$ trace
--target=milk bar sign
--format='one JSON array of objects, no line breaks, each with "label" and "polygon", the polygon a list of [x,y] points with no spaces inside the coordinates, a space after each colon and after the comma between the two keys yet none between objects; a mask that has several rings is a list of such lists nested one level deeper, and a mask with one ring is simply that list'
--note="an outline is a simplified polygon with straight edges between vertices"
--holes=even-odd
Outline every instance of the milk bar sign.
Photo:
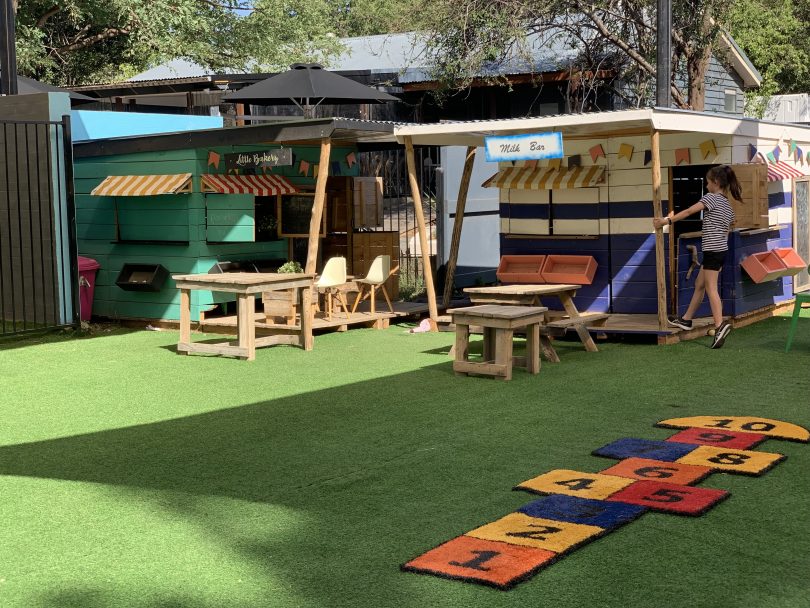
[{"label": "milk bar sign", "polygon": [[290,166],[293,164],[292,159],[292,148],[281,148],[272,150],[253,152],[243,152],[236,154],[225,154],[226,169],[230,170],[237,169],[243,170],[250,169],[259,169],[264,167],[283,166]]},{"label": "milk bar sign", "polygon": [[485,138],[485,152],[486,160],[490,162],[504,161],[533,160],[559,158],[564,157],[562,135],[558,132],[551,132],[547,133],[527,134],[505,136],[493,136]]}]

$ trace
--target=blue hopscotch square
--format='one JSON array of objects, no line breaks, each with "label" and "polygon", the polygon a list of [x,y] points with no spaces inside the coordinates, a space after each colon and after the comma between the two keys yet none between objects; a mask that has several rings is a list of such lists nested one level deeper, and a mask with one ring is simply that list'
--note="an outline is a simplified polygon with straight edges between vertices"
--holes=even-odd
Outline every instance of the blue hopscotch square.
[{"label": "blue hopscotch square", "polygon": [[518,509],[520,513],[533,517],[578,524],[585,524],[607,529],[616,528],[635,519],[649,509],[645,507],[616,501],[612,502],[574,497],[565,495],[550,495],[529,503]]},{"label": "blue hopscotch square", "polygon": [[695,450],[698,446],[694,444],[651,440],[636,438],[622,438],[593,451],[592,455],[618,459],[624,459],[634,457],[664,461],[673,462]]}]

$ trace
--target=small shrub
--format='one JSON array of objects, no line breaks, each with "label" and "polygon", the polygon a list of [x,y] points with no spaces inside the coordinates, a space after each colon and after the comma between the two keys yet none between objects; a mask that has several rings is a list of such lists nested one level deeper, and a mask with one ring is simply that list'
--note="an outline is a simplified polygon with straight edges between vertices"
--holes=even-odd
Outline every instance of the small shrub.
[{"label": "small shrub", "polygon": [[278,268],[277,273],[302,273],[303,269],[301,265],[296,261],[289,261],[284,264]]},{"label": "small shrub", "polygon": [[426,293],[426,290],[423,276],[407,273],[402,273],[399,278],[399,296],[405,301],[411,301]]}]

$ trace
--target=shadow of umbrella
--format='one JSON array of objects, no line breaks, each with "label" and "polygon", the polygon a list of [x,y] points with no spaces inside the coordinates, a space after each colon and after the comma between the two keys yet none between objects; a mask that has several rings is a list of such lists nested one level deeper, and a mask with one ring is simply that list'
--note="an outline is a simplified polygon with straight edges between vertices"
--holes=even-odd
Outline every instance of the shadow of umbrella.
[{"label": "shadow of umbrella", "polygon": [[291,102],[302,110],[306,118],[311,118],[315,108],[322,103],[333,104],[362,103],[384,103],[390,101],[399,101],[396,97],[324,69],[320,64],[292,64],[291,69],[244,88],[224,97],[224,101],[235,103],[247,103],[255,105],[287,105]]}]

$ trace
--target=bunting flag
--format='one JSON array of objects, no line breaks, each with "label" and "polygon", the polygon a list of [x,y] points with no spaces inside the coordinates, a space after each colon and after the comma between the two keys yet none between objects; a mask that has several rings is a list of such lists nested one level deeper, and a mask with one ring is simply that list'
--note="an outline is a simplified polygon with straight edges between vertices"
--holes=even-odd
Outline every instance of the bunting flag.
[{"label": "bunting flag", "polygon": [[331,174],[334,175],[341,175],[341,170],[340,161],[332,161],[331,164]]},{"label": "bunting flag", "polygon": [[582,162],[581,155],[573,155],[568,158],[568,167],[580,167]]},{"label": "bunting flag", "polygon": [[313,165],[312,164],[313,172],[313,178],[317,178],[319,173],[319,165],[317,164]]},{"label": "bunting flag", "polygon": [[301,160],[299,166],[299,174],[304,174],[302,175],[308,176],[309,169],[310,165],[309,162],[305,161],[306,160]]},{"label": "bunting flag", "polygon": [[767,160],[773,164],[777,162],[778,158],[774,150],[773,152],[769,152],[766,154]]},{"label": "bunting flag", "polygon": [[690,148],[681,148],[675,150],[675,165],[677,166],[683,163],[687,164],[691,164],[690,153]]},{"label": "bunting flag", "polygon": [[757,148],[752,144],[748,144],[748,157],[749,162],[751,162],[757,154],[758,152]]},{"label": "bunting flag", "polygon": [[806,158],[807,163],[810,164],[810,151],[808,151]]},{"label": "bunting flag", "polygon": [[780,146],[777,145],[773,150],[771,154],[772,154],[774,158],[778,161],[780,160],[781,150]]},{"label": "bunting flag", "polygon": [[350,152],[346,155],[345,159],[347,163],[349,168],[351,168],[356,162],[356,157],[354,152]]},{"label": "bunting flag", "polygon": [[791,139],[789,143],[789,153],[791,154],[795,154],[795,152],[798,146],[797,145],[795,141],[796,140]]},{"label": "bunting flag", "polygon": [[208,156],[207,167],[212,165],[217,169],[219,169],[220,158],[219,154],[213,151],[209,151]]},{"label": "bunting flag", "polygon": [[712,138],[700,144],[700,149],[702,153],[704,160],[711,156],[717,156],[717,151],[715,143]]},{"label": "bunting flag", "polygon": [[651,163],[652,158],[652,154],[650,149],[644,151],[644,164],[645,166]]},{"label": "bunting flag", "polygon": [[804,165],[804,154],[802,149],[797,147],[797,149],[795,153],[794,160],[798,162],[803,165]]},{"label": "bunting flag", "polygon": [[601,157],[605,157],[605,154],[601,144],[597,144],[589,149],[590,154],[593,162],[595,163],[597,159]]},{"label": "bunting flag", "polygon": [[555,159],[550,159],[548,165],[549,168],[558,169],[561,167],[561,158],[553,158]]},{"label": "bunting flag", "polygon": [[534,159],[532,160],[526,160],[524,163],[524,167],[535,168],[536,168],[538,164],[538,160]]},{"label": "bunting flag", "polygon": [[628,162],[631,162],[634,149],[632,145],[624,143],[619,146],[618,159],[626,158]]}]

